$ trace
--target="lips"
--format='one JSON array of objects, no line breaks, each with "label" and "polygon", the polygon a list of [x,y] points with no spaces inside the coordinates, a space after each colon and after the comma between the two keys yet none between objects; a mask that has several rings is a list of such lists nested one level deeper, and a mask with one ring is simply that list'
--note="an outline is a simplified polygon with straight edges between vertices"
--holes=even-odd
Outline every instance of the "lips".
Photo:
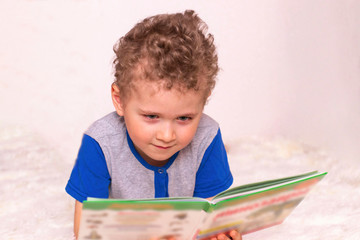
[{"label": "lips", "polygon": [[170,146],[163,146],[153,145],[156,147],[160,149],[168,149],[172,147]]}]

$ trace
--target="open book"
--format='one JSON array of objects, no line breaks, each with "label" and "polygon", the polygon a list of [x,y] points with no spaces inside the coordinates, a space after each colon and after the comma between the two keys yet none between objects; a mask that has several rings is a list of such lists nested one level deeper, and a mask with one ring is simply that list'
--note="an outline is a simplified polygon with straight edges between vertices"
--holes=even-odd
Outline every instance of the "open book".
[{"label": "open book", "polygon": [[106,240],[119,239],[136,240],[165,239],[169,236],[175,236],[177,240],[206,239],[221,232],[225,232],[236,229],[243,234],[249,233],[281,223],[302,200],[312,187],[324,177],[327,173],[310,172],[305,174],[261,182],[231,188],[217,195],[210,201],[200,198],[170,198],[135,200],[117,199],[100,199],[90,198],[83,203],[82,219],[80,225],[79,239],[99,239]]}]

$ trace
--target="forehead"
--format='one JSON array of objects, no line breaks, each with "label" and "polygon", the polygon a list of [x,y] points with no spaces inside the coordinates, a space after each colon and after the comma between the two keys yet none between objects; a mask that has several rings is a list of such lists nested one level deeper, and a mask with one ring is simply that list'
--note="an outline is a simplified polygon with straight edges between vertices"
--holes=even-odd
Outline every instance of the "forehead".
[{"label": "forehead", "polygon": [[132,94],[131,95],[135,94],[138,95],[144,95],[144,94],[153,96],[154,95],[161,91],[165,90],[165,89],[162,83],[154,81],[138,80],[134,80],[133,83],[131,91]]},{"label": "forehead", "polygon": [[137,81],[133,86],[133,88],[129,97],[128,102],[136,102],[141,106],[145,108],[152,108],[150,109],[163,108],[167,109],[174,108],[191,108],[202,109],[204,106],[204,99],[203,92],[192,90],[181,90],[175,87],[168,89],[161,84],[155,82],[143,81]]}]

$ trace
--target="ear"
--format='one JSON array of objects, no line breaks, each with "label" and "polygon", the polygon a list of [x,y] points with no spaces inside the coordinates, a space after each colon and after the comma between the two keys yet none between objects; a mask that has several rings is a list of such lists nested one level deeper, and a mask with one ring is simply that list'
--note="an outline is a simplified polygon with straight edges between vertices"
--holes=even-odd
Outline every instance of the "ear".
[{"label": "ear", "polygon": [[111,87],[111,91],[112,101],[116,111],[120,117],[124,115],[124,109],[123,104],[120,97],[120,91],[118,86],[114,83],[113,83]]}]

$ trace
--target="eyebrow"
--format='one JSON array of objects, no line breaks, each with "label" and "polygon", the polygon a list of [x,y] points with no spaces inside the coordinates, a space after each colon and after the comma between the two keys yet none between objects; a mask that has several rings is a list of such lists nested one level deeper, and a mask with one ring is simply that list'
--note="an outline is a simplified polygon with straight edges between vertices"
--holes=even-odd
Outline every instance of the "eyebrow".
[{"label": "eyebrow", "polygon": [[139,112],[143,113],[141,114],[154,115],[159,115],[161,114],[153,111],[146,110],[140,109],[139,108]]},{"label": "eyebrow", "polygon": [[[151,115],[155,115],[159,116],[163,114],[157,112],[146,110],[140,109],[138,110],[142,113],[141,114]],[[190,112],[186,113],[180,114],[176,114],[177,117],[186,116],[190,117],[194,117],[194,116],[198,115],[198,113]]]}]

